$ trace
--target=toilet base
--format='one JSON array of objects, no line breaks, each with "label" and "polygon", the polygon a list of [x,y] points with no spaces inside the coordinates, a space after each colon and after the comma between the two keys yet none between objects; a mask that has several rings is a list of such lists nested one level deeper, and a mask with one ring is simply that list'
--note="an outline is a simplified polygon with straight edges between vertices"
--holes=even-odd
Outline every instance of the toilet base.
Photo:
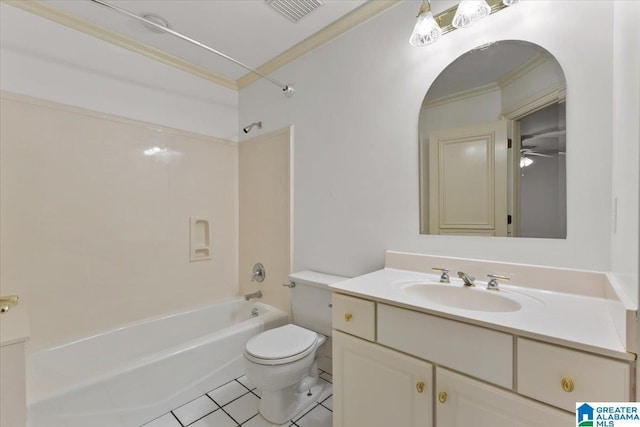
[{"label": "toilet base", "polygon": [[259,406],[259,413],[267,420],[276,424],[281,424],[285,423],[299,415],[317,401],[324,389],[324,381],[317,381],[317,383],[310,388],[311,394],[308,390],[298,393],[298,385],[291,386],[283,390],[275,391],[271,391],[263,390]]}]

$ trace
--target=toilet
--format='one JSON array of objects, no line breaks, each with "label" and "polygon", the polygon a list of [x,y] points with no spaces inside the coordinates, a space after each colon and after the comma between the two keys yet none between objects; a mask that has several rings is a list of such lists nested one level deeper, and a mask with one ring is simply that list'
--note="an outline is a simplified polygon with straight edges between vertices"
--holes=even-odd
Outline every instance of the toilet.
[{"label": "toilet", "polygon": [[262,392],[259,407],[260,414],[271,423],[283,424],[301,413],[315,402],[324,390],[324,382],[318,380],[318,355],[331,337],[331,292],[328,285],[346,280],[346,278],[306,270],[289,275],[291,282],[296,284],[291,289],[293,323],[265,331],[249,339],[244,349],[244,363],[245,373],[249,380]]}]

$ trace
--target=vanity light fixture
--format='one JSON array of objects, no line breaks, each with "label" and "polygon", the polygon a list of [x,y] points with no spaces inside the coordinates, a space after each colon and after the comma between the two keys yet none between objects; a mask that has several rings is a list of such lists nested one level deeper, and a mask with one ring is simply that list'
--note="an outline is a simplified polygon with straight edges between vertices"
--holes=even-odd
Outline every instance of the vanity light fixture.
[{"label": "vanity light fixture", "polygon": [[491,8],[485,0],[462,0],[458,6],[452,24],[455,28],[465,28],[470,26],[489,15],[491,11]]},{"label": "vanity light fixture", "polygon": [[417,21],[409,40],[410,44],[417,47],[424,46],[432,43],[439,39],[442,34],[442,30],[434,18],[430,6],[430,0],[424,0],[417,15]]},{"label": "vanity light fixture", "polygon": [[431,10],[429,0],[424,0],[417,15],[417,20],[410,38],[409,43],[413,46],[420,47],[434,42],[439,39],[442,35],[460,28],[467,27],[487,16],[511,5],[518,3],[520,0],[463,0],[458,5],[444,11],[434,16]]}]

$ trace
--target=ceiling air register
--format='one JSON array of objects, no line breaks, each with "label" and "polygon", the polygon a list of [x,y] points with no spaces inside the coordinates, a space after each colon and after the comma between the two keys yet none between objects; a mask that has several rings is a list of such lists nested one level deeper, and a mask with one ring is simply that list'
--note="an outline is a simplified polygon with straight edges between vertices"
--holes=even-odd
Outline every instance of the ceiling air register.
[{"label": "ceiling air register", "polygon": [[266,4],[286,18],[295,23],[324,4],[324,1],[320,0],[265,0]]}]

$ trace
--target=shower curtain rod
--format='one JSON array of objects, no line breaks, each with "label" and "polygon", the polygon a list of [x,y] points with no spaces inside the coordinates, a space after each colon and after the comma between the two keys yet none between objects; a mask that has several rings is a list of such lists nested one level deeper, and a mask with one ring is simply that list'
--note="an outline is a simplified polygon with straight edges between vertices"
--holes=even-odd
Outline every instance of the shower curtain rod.
[{"label": "shower curtain rod", "polygon": [[149,25],[202,48],[234,63],[256,74],[262,78],[267,80],[277,86],[280,87],[287,97],[293,96],[294,88],[292,84],[283,84],[273,78],[263,74],[256,70],[233,58],[196,40],[191,38],[171,29],[158,24],[119,7],[101,0],[88,0],[111,9]]}]

